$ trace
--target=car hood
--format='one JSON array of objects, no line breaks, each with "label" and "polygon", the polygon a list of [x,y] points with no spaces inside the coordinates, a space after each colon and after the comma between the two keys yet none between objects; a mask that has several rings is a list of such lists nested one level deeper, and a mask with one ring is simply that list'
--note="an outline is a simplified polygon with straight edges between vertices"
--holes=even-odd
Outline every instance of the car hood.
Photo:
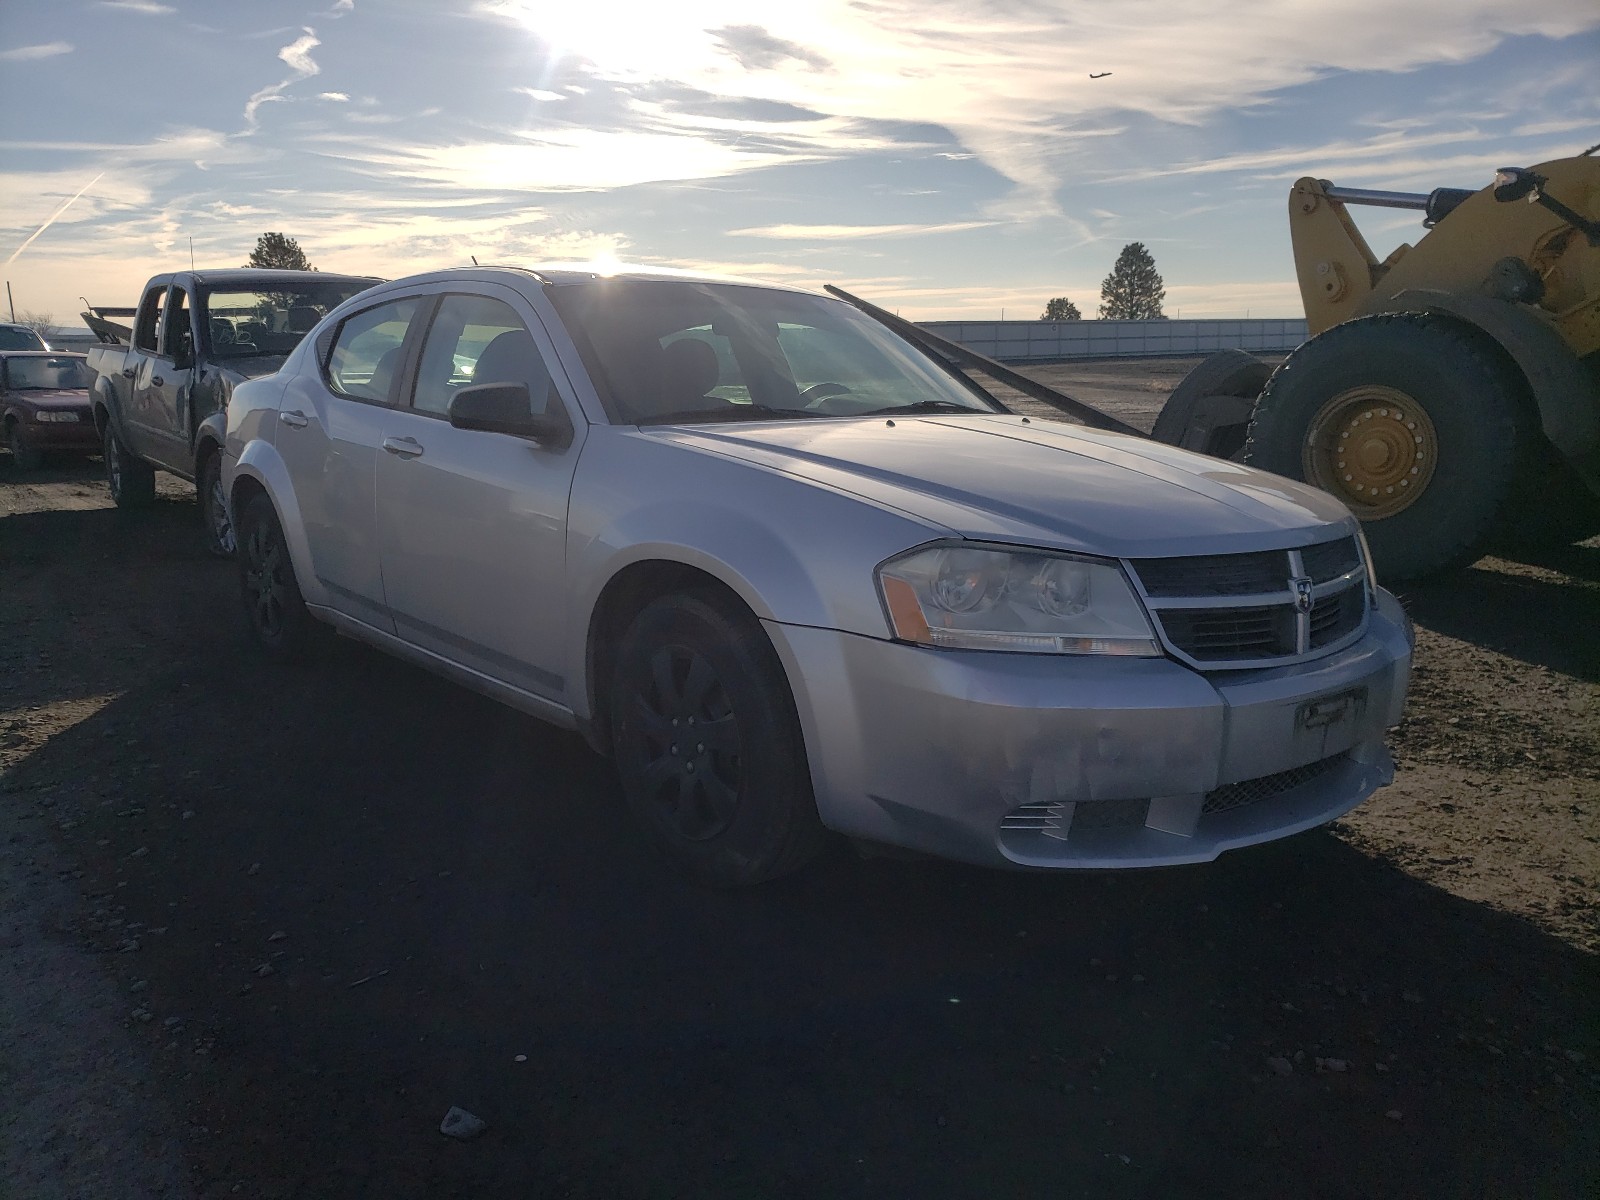
[{"label": "car hood", "polygon": [[1050,546],[1121,557],[1235,552],[1277,546],[1303,545],[1328,538],[1333,524],[1353,533],[1357,525],[1345,507],[1327,494],[1275,475],[1147,440],[1060,423],[999,414],[843,420],[824,419],[730,426],[660,427],[647,431],[702,450],[739,457],[892,507],[965,537]]}]

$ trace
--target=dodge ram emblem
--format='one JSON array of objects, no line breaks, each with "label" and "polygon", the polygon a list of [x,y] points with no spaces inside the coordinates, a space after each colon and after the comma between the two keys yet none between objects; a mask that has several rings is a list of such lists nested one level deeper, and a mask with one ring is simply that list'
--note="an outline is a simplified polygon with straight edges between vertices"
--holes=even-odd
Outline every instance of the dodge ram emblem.
[{"label": "dodge ram emblem", "polygon": [[1295,597],[1295,607],[1298,614],[1310,614],[1313,607],[1313,579],[1301,576],[1292,578],[1288,581]]}]

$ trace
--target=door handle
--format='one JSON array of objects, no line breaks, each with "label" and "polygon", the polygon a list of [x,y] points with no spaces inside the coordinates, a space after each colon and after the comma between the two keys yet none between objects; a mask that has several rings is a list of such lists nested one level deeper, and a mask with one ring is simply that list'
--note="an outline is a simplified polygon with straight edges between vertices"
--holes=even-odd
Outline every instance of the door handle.
[{"label": "door handle", "polygon": [[304,414],[297,410],[279,412],[279,418],[282,423],[291,428],[304,428],[309,421]]},{"label": "door handle", "polygon": [[158,387],[164,385],[164,380],[159,376],[152,376],[150,385]]},{"label": "door handle", "polygon": [[132,367],[126,367],[120,372],[126,378],[133,378],[136,373],[135,369]]},{"label": "door handle", "polygon": [[423,455],[424,447],[414,439],[407,437],[385,437],[381,444],[384,450],[402,458],[413,458]]}]

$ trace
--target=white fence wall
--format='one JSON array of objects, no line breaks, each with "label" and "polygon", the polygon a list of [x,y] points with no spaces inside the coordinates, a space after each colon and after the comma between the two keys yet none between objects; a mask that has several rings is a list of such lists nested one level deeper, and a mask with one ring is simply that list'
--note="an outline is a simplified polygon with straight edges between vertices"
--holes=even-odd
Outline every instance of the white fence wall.
[{"label": "white fence wall", "polygon": [[1258,353],[1288,352],[1302,343],[1308,336],[1305,319],[1088,320],[1063,322],[1027,321],[957,322],[948,321],[920,322],[922,328],[1001,361],[1034,361],[1110,357],[1190,356],[1232,347]]}]

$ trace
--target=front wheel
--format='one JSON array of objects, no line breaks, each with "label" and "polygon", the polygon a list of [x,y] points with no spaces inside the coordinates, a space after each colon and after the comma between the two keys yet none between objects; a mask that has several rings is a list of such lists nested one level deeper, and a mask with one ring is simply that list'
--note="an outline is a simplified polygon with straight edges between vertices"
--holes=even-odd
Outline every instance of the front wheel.
[{"label": "front wheel", "polygon": [[27,443],[17,421],[11,421],[7,428],[7,438],[12,457],[14,468],[20,471],[35,471],[43,465],[43,452]]},{"label": "front wheel", "polygon": [[723,887],[753,884],[797,871],[819,853],[824,835],[815,807],[805,750],[792,696],[777,656],[756,620],[729,601],[709,592],[663,596],[641,611],[622,640],[611,688],[610,707],[616,765],[629,807],[673,863],[699,881]]},{"label": "front wheel", "polygon": [[155,482],[154,469],[125,449],[118,438],[113,425],[108,417],[103,436],[103,449],[108,485],[113,501],[118,508],[127,509],[150,505],[155,499]]},{"label": "front wheel", "polygon": [[230,558],[235,553],[237,541],[222,480],[220,452],[213,450],[204,458],[197,476],[197,495],[201,515],[203,540],[207,552],[215,557]]},{"label": "front wheel", "polygon": [[1386,582],[1408,582],[1444,572],[1473,562],[1509,514],[1515,489],[1538,443],[1531,400],[1519,374],[1480,338],[1450,319],[1426,313],[1398,313],[1362,318],[1336,326],[1297,348],[1272,377],[1256,406],[1244,458],[1249,464],[1312,484],[1340,498],[1362,522],[1380,578]]},{"label": "front wheel", "polygon": [[309,614],[299,590],[284,535],[272,501],[265,493],[257,493],[245,506],[240,520],[238,561],[241,596],[249,626],[257,644],[272,657],[284,661],[300,657],[312,639],[314,619]]}]

